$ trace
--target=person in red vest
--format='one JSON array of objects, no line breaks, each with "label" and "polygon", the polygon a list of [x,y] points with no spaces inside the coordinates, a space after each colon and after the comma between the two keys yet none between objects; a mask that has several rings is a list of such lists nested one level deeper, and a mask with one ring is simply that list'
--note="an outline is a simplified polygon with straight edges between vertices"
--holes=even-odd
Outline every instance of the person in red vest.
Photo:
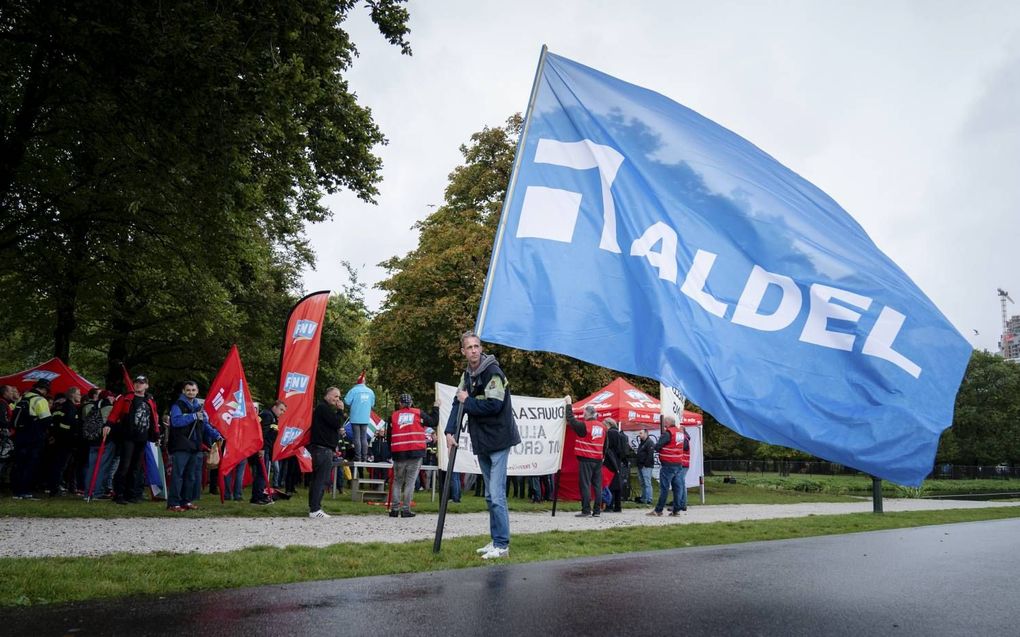
[{"label": "person in red vest", "polygon": [[[607,438],[606,427],[596,419],[596,409],[589,404],[584,407],[583,422],[579,422],[574,416],[571,408],[572,400],[570,396],[565,396],[567,422],[576,435],[574,451],[578,461],[578,478],[582,509],[576,517],[599,517],[602,506],[602,468],[605,455],[605,446]],[[590,506],[590,495],[589,490],[594,487],[594,505]]]},{"label": "person in red vest", "polygon": [[434,427],[435,423],[430,416],[413,407],[412,395],[404,393],[399,396],[400,408],[391,414],[389,436],[390,450],[394,464],[393,491],[389,516],[407,518],[416,516],[410,509],[410,504],[413,497],[416,478],[426,454],[427,443],[425,427]]},{"label": "person in red vest", "polygon": [[683,427],[678,427],[674,416],[662,416],[661,434],[655,449],[659,453],[660,465],[660,473],[659,477],[660,487],[659,499],[654,510],[648,513],[649,516],[662,516],[667,496],[671,488],[673,492],[673,506],[670,516],[677,516],[682,511],[687,511],[686,475],[690,462],[690,438]]}]

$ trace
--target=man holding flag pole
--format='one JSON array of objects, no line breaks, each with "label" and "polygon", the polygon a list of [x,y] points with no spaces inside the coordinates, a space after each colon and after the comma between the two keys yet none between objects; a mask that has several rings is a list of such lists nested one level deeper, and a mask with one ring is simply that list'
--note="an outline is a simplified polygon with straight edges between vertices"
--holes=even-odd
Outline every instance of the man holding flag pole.
[{"label": "man holding flag pole", "polygon": [[489,513],[491,542],[477,551],[485,560],[502,558],[509,556],[510,530],[506,496],[507,463],[510,449],[521,442],[512,407],[508,381],[494,356],[483,353],[480,338],[470,330],[461,336],[461,350],[467,361],[467,370],[463,373],[445,431],[450,457],[441,505],[441,511],[434,550],[438,552],[455,455],[454,450],[459,444],[462,427],[461,417],[466,413],[472,449],[478,460],[485,486],[485,496]]}]

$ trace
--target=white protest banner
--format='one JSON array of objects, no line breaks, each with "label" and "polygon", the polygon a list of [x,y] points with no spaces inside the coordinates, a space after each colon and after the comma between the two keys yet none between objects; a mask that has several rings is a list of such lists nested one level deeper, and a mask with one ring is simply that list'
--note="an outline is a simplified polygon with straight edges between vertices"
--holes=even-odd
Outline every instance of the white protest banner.
[{"label": "white protest banner", "polygon": [[[563,398],[542,398],[512,395],[512,404],[522,442],[512,449],[508,461],[507,475],[515,476],[546,475],[556,473],[560,468],[566,424],[565,414],[566,406]],[[435,383],[436,398],[440,401],[438,426],[436,433],[438,441],[439,466],[445,469],[449,461],[443,432],[449,419],[457,387]],[[459,442],[460,449],[456,456],[454,471],[462,473],[480,474],[481,470],[471,447],[470,434],[465,426]]]},{"label": "white protest banner", "polygon": [[703,440],[702,435],[703,427],[695,421],[684,417],[685,396],[678,388],[668,387],[660,383],[660,402],[662,416],[673,416],[679,425],[683,425],[690,438],[690,466],[686,475],[685,483],[687,488],[698,487],[704,475]]}]

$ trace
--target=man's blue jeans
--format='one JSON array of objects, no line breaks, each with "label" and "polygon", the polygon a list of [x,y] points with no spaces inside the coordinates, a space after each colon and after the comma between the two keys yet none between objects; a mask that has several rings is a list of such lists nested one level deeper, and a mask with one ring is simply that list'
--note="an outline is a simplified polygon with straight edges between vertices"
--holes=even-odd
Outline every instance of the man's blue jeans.
[{"label": "man's blue jeans", "polygon": [[[116,445],[108,436],[103,452],[102,458],[98,458],[99,446],[91,446],[89,452],[89,460],[85,477],[85,484],[86,494],[96,498],[110,493],[109,484],[112,478],[113,459],[116,454]],[[93,493],[88,492],[92,489],[92,479],[97,461],[100,462]]]},{"label": "man's blue jeans", "polygon": [[687,467],[669,464],[662,464],[660,468],[660,495],[655,509],[658,513],[663,511],[668,493],[672,489],[674,496],[672,512],[677,512],[687,507],[687,495],[685,482]]},{"label": "man's blue jeans", "polygon": [[230,474],[226,475],[224,481],[224,489],[225,487],[224,498],[227,500],[242,500],[243,496],[243,482],[245,470],[247,462],[242,460],[235,468],[231,470]]},{"label": "man's blue jeans", "polygon": [[170,486],[167,501],[168,507],[182,506],[190,501],[186,494],[192,493],[195,475],[194,466],[200,454],[192,451],[174,451],[170,456],[172,469]]},{"label": "man's blue jeans", "polygon": [[485,487],[485,496],[488,507],[490,519],[490,533],[493,544],[496,548],[505,548],[509,546],[510,536],[509,519],[506,498],[506,478],[507,464],[510,448],[488,453],[476,453],[484,479]]},{"label": "man's blue jeans", "polygon": [[640,484],[642,489],[641,498],[641,502],[647,504],[652,504],[652,475],[653,467],[638,467],[638,473]]}]

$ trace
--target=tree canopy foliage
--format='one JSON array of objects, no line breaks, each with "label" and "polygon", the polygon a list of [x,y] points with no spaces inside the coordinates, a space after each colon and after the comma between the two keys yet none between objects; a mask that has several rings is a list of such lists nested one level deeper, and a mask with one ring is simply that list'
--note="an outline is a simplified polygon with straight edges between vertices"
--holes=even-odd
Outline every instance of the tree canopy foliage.
[{"label": "tree canopy foliage", "polygon": [[[379,314],[373,319],[369,332],[369,349],[381,383],[394,394],[407,392],[419,397],[432,396],[434,381],[455,384],[464,364],[459,341],[460,334],[472,328],[479,304],[522,121],[517,114],[499,128],[485,128],[460,149],[465,161],[450,174],[443,205],[415,227],[420,233],[418,246],[404,257],[394,257],[380,264],[389,271],[389,277],[377,285],[388,293]],[[581,395],[607,384],[617,373],[555,354],[486,346],[499,359],[515,393],[534,395]],[[648,386],[648,380],[633,379]]]},{"label": "tree canopy foliage", "polygon": [[[0,316],[5,366],[16,369],[54,354],[115,384],[121,362],[167,380],[185,375],[211,376],[232,342],[238,342],[253,382],[266,391],[275,386],[278,330],[299,290],[299,270],[314,261],[304,235],[305,225],[328,217],[319,198],[343,188],[372,201],[382,164],[372,149],[386,139],[342,77],[358,53],[342,24],[356,7],[356,1],[290,0],[268,3],[215,3],[193,0],[171,3],[143,3],[115,0],[50,3],[16,0],[0,6],[0,207],[0,263],[6,264],[0,279],[12,309]],[[364,4],[383,37],[409,54],[407,15],[401,0],[370,0]]]},{"label": "tree canopy foliage", "polygon": [[1020,463],[1020,366],[988,352],[974,351],[956,399],[953,427],[943,434],[937,456],[939,462],[973,465],[992,465],[1004,462]]}]

